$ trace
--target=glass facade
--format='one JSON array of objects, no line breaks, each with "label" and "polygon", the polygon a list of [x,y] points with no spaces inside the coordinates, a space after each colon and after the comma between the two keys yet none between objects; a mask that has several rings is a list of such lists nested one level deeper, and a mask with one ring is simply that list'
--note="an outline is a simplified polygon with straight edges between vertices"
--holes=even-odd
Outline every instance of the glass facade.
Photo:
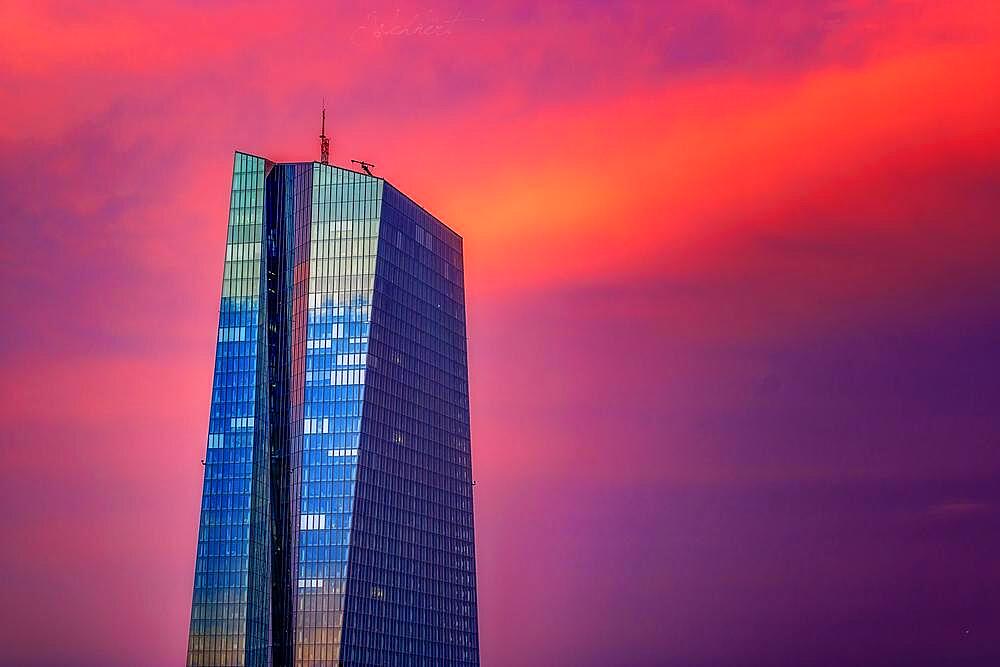
[{"label": "glass facade", "polygon": [[187,665],[253,666],[260,665],[479,665],[462,248],[461,238],[382,179],[320,163],[277,164],[237,152],[235,164]]}]

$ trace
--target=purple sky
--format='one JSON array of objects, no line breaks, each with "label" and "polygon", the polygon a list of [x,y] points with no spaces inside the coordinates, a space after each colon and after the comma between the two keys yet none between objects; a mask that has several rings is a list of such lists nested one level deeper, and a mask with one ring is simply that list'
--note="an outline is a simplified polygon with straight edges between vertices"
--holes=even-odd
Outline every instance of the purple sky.
[{"label": "purple sky", "polygon": [[233,149],[290,161],[316,158],[320,99],[327,98],[335,164],[363,158],[464,236],[466,247],[482,656],[484,667],[627,665],[787,667],[987,666],[1000,664],[1000,7],[988,2],[691,2],[635,4],[384,4],[350,11],[322,2],[276,11],[271,5],[15,2],[0,7],[0,196],[5,244],[0,245],[0,503],[0,594],[0,664],[27,667],[179,666],[185,653]]}]

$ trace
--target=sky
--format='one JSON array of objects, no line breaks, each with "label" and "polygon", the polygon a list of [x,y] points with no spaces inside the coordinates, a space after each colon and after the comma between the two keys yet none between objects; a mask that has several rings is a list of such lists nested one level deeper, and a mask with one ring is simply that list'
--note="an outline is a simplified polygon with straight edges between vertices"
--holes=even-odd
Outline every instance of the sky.
[{"label": "sky", "polygon": [[185,657],[233,150],[284,160],[317,160],[320,106],[326,98],[334,164],[361,158],[461,234],[465,241],[481,651],[483,667],[629,665],[785,667],[1000,665],[1000,6],[993,2],[743,0],[658,3],[404,2],[392,3],[83,3],[6,0],[0,7],[0,469],[0,664],[27,667],[179,666]]}]

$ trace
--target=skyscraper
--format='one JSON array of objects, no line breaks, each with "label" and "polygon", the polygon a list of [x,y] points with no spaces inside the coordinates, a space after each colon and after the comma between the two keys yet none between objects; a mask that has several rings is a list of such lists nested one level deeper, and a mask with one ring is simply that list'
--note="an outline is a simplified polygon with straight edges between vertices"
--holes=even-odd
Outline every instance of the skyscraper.
[{"label": "skyscraper", "polygon": [[188,651],[188,666],[475,665],[479,664],[462,239],[383,179],[322,163],[279,163],[237,152],[234,166]]}]

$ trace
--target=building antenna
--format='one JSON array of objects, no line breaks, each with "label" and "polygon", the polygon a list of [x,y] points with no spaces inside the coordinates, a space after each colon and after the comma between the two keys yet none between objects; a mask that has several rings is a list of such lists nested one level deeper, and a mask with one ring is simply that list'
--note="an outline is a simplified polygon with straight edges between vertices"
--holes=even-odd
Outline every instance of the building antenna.
[{"label": "building antenna", "polygon": [[351,162],[360,166],[364,171],[367,175],[375,177],[371,170],[376,165],[366,162],[352,159]]},{"label": "building antenna", "polygon": [[320,162],[323,164],[329,164],[329,146],[330,142],[328,137],[325,134],[325,119],[326,111],[325,96],[323,100],[321,133],[319,137],[321,145],[321,155]]}]

